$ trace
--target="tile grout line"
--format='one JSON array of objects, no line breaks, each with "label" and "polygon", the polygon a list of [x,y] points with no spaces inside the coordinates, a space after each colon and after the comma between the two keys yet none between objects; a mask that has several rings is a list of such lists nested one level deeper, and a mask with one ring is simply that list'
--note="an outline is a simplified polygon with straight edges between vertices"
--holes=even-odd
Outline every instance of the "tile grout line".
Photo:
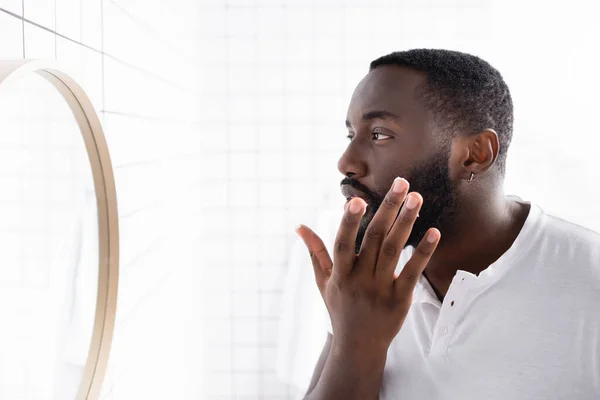
[{"label": "tile grout line", "polygon": [[[196,94],[187,88],[174,83],[157,74],[131,63],[112,55],[81,42],[59,33],[51,29],[5,9],[0,7],[0,11],[12,16],[22,21],[24,27],[24,23],[26,22],[34,26],[80,46],[105,56],[129,68],[147,75],[163,83],[187,93]],[[23,31],[23,43],[25,43],[24,36],[24,28]],[[25,45],[23,45],[23,52],[25,55]]]},{"label": "tile grout line", "polygon": [[[58,46],[58,42],[56,32],[54,35],[54,58],[56,62],[58,59],[58,53],[57,48]],[[58,30],[57,29],[57,0],[54,0],[54,31]]]},{"label": "tile grout line", "polygon": [[[21,18],[22,22],[22,56],[24,60],[26,56],[25,43],[25,37],[24,28],[25,24],[24,22],[24,18]],[[22,14],[24,17],[25,13],[25,0],[22,0]]]}]

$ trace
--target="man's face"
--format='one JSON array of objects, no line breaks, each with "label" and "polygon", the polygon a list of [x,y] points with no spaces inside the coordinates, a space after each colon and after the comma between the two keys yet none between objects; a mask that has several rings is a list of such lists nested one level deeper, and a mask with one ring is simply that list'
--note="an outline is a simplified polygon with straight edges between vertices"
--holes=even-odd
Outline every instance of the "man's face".
[{"label": "man's face", "polygon": [[358,253],[367,227],[391,186],[395,176],[404,177],[410,184],[410,191],[419,192],[424,198],[423,204],[406,246],[416,246],[429,228],[436,227],[443,233],[450,227],[455,205],[455,191],[449,176],[450,141],[442,135],[434,133],[429,122],[430,114],[416,98],[418,86],[425,83],[425,76],[409,69],[391,66],[384,66],[371,71],[359,84],[354,93],[348,111],[346,123],[351,141],[338,163],[338,168],[346,177],[342,182],[342,191],[347,198],[359,196],[369,204],[360,226],[356,244],[356,252]]}]

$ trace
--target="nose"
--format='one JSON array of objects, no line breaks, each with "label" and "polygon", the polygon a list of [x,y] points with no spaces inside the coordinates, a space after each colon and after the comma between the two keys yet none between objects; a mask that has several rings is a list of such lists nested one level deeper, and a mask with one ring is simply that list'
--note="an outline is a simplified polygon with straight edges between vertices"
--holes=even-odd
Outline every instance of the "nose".
[{"label": "nose", "polygon": [[344,176],[358,178],[364,177],[367,173],[367,165],[364,158],[361,154],[361,152],[358,148],[358,140],[354,139],[349,145],[338,161],[338,169]]}]

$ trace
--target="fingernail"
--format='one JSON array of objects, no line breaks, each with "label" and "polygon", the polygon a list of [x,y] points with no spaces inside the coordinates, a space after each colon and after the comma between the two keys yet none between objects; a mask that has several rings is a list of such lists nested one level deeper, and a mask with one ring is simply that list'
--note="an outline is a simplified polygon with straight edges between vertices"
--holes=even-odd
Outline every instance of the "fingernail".
[{"label": "fingernail", "polygon": [[398,177],[396,177],[392,186],[392,188],[393,193],[402,193],[406,188],[408,183],[405,179]]},{"label": "fingernail", "polygon": [[407,209],[411,210],[415,208],[417,206],[418,202],[416,196],[412,195],[413,196],[408,196],[408,198],[406,201],[406,205]]},{"label": "fingernail", "polygon": [[430,231],[427,236],[427,242],[432,243],[433,243],[437,240],[439,236],[437,231]]},{"label": "fingernail", "polygon": [[352,199],[351,201],[350,199],[349,212],[353,214],[358,214],[362,211],[363,205],[362,205],[360,200],[356,199]]}]

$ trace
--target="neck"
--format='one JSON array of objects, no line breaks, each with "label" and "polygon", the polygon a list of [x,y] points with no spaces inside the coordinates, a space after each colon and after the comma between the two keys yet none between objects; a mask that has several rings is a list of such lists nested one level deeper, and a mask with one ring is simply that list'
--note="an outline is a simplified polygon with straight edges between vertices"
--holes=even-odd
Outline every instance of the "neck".
[{"label": "neck", "polygon": [[432,285],[441,299],[445,294],[457,270],[467,271],[477,275],[494,262],[509,249],[520,231],[528,214],[529,208],[507,198],[501,188],[487,193],[479,188],[474,189],[482,194],[460,203],[452,222],[453,228],[446,237],[442,229],[442,238],[425,271],[425,275]]}]

